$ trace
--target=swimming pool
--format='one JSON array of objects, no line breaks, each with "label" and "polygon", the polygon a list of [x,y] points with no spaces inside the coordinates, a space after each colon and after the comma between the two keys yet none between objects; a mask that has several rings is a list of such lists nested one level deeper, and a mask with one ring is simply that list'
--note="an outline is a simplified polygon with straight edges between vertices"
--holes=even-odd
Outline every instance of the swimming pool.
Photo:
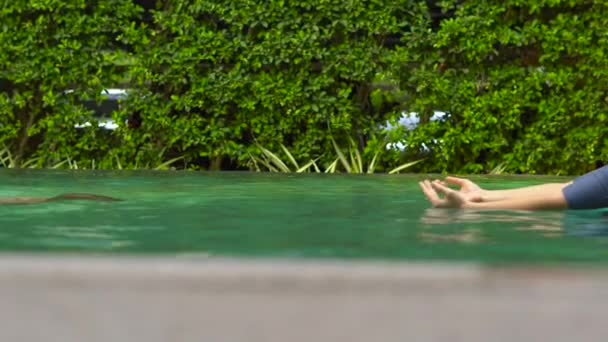
[{"label": "swimming pool", "polygon": [[[419,190],[417,182],[426,175],[340,175],[251,173],[70,171],[58,170],[22,170],[0,169],[0,196],[48,196],[68,192],[84,192],[118,197],[124,200],[120,202],[69,201],[19,206],[0,206],[0,253],[53,253],[106,254],[243,257],[294,259],[345,259],[425,261],[465,261],[485,263],[546,263],[579,262],[598,264],[608,262],[608,220],[603,210],[527,212],[507,211],[472,211],[432,209]],[[566,179],[557,177],[482,176],[471,178],[486,188],[508,188]]]}]

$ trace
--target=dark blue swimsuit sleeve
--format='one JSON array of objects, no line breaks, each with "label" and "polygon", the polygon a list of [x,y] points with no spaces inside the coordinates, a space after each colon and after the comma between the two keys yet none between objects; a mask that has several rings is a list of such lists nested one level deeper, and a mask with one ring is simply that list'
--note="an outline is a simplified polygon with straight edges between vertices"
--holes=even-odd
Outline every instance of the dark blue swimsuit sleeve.
[{"label": "dark blue swimsuit sleeve", "polygon": [[577,178],[562,190],[569,208],[574,209],[595,209],[608,207],[608,165],[602,167]]}]

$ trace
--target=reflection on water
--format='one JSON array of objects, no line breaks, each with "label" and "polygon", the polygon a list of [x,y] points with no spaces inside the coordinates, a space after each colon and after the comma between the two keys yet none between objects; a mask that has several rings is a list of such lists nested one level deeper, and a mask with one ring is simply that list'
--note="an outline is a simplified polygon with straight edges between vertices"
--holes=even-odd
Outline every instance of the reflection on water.
[{"label": "reflection on water", "polygon": [[562,236],[563,230],[563,220],[566,214],[564,211],[550,211],[540,212],[518,211],[480,210],[451,210],[432,208],[425,210],[420,220],[424,227],[432,229],[438,225],[449,225],[452,227],[463,227],[460,232],[448,234],[442,233],[434,233],[427,231],[421,231],[418,236],[425,241],[439,241],[450,240],[455,242],[472,243],[487,243],[490,236],[484,236],[483,227],[489,224],[501,224],[507,229],[526,231],[534,231],[541,232],[543,236],[549,238]]},{"label": "reflection on water", "polygon": [[[431,209],[419,190],[416,182],[423,176],[295,175],[281,175],[242,173],[156,173],[76,172],[33,171],[19,172],[0,170],[0,196],[46,196],[66,192],[86,192],[122,198],[123,202],[96,203],[84,201],[49,203],[26,206],[0,206],[0,251],[28,251],[102,253],[160,253],[176,255],[220,255],[229,256],[365,258],[435,260],[471,260],[487,262],[546,262],[569,261],[608,262],[608,220],[603,211],[489,211]],[[553,180],[540,177],[521,178],[487,177],[476,180],[488,188],[524,186]]]},{"label": "reflection on water", "polygon": [[568,211],[563,224],[568,228],[566,233],[576,236],[600,237],[604,236],[608,237],[608,210],[602,209],[603,210],[583,211],[578,212],[572,211]]},{"label": "reflection on water", "polygon": [[[561,211],[539,211],[535,212],[511,210],[464,210],[427,208],[422,214],[420,220],[422,229],[418,232],[418,238],[427,242],[433,242],[450,241],[456,243],[489,243],[494,238],[498,243],[503,236],[493,236],[486,233],[485,227],[498,224],[505,230],[537,232],[546,238],[563,238],[568,236],[587,237],[608,237],[608,212],[603,210],[575,211],[571,210]],[[435,232],[442,225],[449,226],[452,232],[439,231]]]}]

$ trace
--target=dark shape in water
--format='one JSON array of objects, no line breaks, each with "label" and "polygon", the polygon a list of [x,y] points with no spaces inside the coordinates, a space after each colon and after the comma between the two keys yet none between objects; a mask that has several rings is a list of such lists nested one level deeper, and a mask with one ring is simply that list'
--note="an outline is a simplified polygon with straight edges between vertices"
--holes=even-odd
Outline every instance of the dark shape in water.
[{"label": "dark shape in water", "polygon": [[4,198],[0,198],[0,205],[15,205],[22,204],[20,205],[42,203],[55,201],[74,200],[84,200],[103,201],[107,202],[112,201],[122,201],[121,199],[100,195],[81,193],[67,193],[56,196],[50,197],[22,197]]}]

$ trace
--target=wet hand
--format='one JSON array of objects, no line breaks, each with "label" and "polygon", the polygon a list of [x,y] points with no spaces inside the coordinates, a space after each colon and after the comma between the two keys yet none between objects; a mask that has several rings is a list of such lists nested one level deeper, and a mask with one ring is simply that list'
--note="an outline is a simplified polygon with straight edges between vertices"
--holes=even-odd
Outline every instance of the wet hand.
[{"label": "wet hand", "polygon": [[464,196],[467,201],[476,202],[481,202],[483,198],[484,190],[476,184],[470,180],[461,178],[447,176],[445,181],[437,181],[446,188],[449,185],[455,185],[460,187],[459,192]]},{"label": "wet hand", "polygon": [[[419,183],[420,186],[424,194],[434,207],[439,208],[465,208],[469,206],[472,201],[467,198],[467,194],[461,191],[456,191],[446,186],[439,181],[430,182],[426,180]],[[441,194],[444,197],[440,197]]]}]

